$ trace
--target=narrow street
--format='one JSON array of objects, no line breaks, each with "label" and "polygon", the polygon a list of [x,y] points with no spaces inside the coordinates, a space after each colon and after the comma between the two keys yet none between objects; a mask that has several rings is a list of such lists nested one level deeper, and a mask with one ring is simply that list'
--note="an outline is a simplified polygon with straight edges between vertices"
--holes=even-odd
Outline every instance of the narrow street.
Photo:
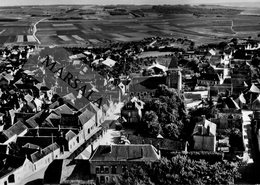
[{"label": "narrow street", "polygon": [[241,173],[241,179],[240,179],[235,183],[238,184],[257,184],[260,182],[260,178],[258,173],[259,169],[259,167],[254,164],[252,157],[252,146],[251,127],[251,123],[249,115],[252,114],[252,111],[248,110],[242,110],[243,118],[243,132],[242,132],[244,144],[245,144],[245,151],[243,156],[243,160],[244,164],[239,168],[239,172]]},{"label": "narrow street", "polygon": [[251,155],[251,121],[249,115],[252,114],[252,111],[246,110],[242,110],[243,119],[242,132],[243,139],[245,147],[245,151],[243,157],[243,162],[247,162],[247,164],[253,163],[253,161]]},{"label": "narrow street", "polygon": [[[113,145],[114,143],[114,139],[118,137],[120,137],[120,131],[116,131],[116,130],[112,128],[108,128],[101,137],[94,141],[93,146],[93,150],[94,150],[100,145]],[[123,108],[123,103],[119,103],[114,111],[115,112],[108,117],[107,117],[105,121],[106,123],[110,123],[116,120],[120,117],[120,113],[122,106]],[[92,152],[91,145],[87,146],[84,151],[81,152],[90,155]],[[90,156],[84,156],[87,158]]]},{"label": "narrow street", "polygon": [[[106,130],[104,134],[93,143],[93,149],[95,150],[99,145],[112,144],[113,144],[113,138],[119,136],[120,132],[110,128]],[[26,178],[21,182],[19,182],[19,185],[40,185],[42,184],[42,180],[44,176],[44,173],[47,168],[48,167],[44,167],[44,168],[40,170],[32,175]],[[114,111],[105,119],[105,122],[111,122],[116,120],[120,117],[120,113],[122,106],[123,108],[123,103],[118,103]],[[90,144],[86,149],[86,144],[84,143],[83,145],[79,147],[81,151],[76,153],[86,153],[86,152],[90,154],[91,152],[91,148]],[[67,154],[62,156],[63,159],[67,158],[73,154],[71,153],[65,153]],[[76,152],[76,151],[77,150],[73,151]]]}]

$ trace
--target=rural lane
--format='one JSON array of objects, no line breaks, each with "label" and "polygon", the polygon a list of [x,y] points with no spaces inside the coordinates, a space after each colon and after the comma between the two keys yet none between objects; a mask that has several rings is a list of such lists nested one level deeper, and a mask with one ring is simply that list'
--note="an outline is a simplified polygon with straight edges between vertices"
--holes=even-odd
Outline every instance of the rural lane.
[{"label": "rural lane", "polygon": [[234,21],[232,19],[231,21],[231,32],[232,30],[233,34],[236,34],[235,30],[233,29],[234,25]]},{"label": "rural lane", "polygon": [[36,37],[37,28],[37,24],[38,24],[42,21],[48,18],[44,18],[36,22],[33,26],[33,36],[38,43],[39,44],[41,44],[40,40]]}]

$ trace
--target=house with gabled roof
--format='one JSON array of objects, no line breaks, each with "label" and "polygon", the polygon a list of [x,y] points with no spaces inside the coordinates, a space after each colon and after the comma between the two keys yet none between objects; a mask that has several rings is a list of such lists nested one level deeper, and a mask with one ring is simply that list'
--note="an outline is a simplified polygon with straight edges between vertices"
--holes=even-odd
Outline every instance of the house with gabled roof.
[{"label": "house with gabled roof", "polygon": [[100,108],[95,104],[91,102],[86,106],[87,109],[94,113],[95,113],[97,125],[99,126],[104,120],[102,117],[102,105]]},{"label": "house with gabled roof", "polygon": [[28,127],[20,121],[19,121],[17,122],[9,128],[8,129],[3,131],[2,134],[6,139],[6,140],[2,142],[6,144],[7,144],[13,141],[15,141],[15,140],[18,136],[22,136],[25,135],[28,130]]},{"label": "house with gabled roof", "polygon": [[197,123],[193,131],[193,148],[194,150],[203,151],[216,151],[216,128],[217,128],[216,124],[206,119],[205,116],[202,116],[202,121]]},{"label": "house with gabled roof", "polygon": [[127,123],[130,124],[129,127],[132,124],[138,124],[140,122],[142,115],[142,111],[144,107],[144,102],[135,97],[134,97],[122,107],[121,112],[121,117],[125,118]]},{"label": "house with gabled roof", "polygon": [[84,136],[85,140],[88,140],[92,135],[96,133],[96,132],[99,128],[97,123],[96,121],[96,117],[95,113],[94,113],[87,109],[85,109],[85,111],[79,115],[79,121],[83,128],[84,132]]},{"label": "house with gabled roof", "polygon": [[54,112],[58,115],[61,116],[61,114],[73,114],[74,112],[73,111],[68,105],[64,104],[54,109],[53,112]]},{"label": "house with gabled roof", "polygon": [[218,129],[222,129],[233,128],[235,127],[235,125],[241,124],[242,127],[242,112],[239,105],[237,103],[232,97],[221,97],[223,98],[219,98],[216,108],[218,108],[217,118],[219,123],[218,125]]},{"label": "house with gabled roof", "polygon": [[161,159],[160,151],[153,146],[148,144],[133,144],[131,145],[102,145],[98,146],[96,150],[93,153],[89,160],[90,162],[90,168],[91,174],[96,174],[96,180],[97,184],[107,184],[111,182],[117,178],[120,174],[124,172],[132,166],[135,165],[140,165],[146,162],[152,162]]}]

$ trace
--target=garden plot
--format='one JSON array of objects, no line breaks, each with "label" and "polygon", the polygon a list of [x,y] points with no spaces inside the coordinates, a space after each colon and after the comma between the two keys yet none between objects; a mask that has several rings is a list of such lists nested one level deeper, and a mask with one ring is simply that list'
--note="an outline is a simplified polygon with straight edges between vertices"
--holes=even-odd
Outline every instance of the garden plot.
[{"label": "garden plot", "polygon": [[84,39],[77,35],[72,35],[73,38],[79,41],[84,41]]},{"label": "garden plot", "polygon": [[71,41],[71,39],[66,35],[58,35],[58,37],[64,41]]},{"label": "garden plot", "polygon": [[17,42],[20,43],[24,41],[24,36],[22,35],[18,35],[17,38]]}]

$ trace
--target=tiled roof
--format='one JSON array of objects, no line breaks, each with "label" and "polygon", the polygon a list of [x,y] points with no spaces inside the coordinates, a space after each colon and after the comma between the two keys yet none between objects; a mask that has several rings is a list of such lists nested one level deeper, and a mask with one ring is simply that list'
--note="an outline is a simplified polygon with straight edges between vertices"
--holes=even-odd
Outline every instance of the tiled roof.
[{"label": "tiled roof", "polygon": [[89,120],[95,116],[95,114],[87,109],[83,112],[83,113],[79,115],[79,119],[82,125],[83,125],[89,121]]},{"label": "tiled roof", "polygon": [[58,121],[61,117],[61,115],[58,115],[54,112],[50,113],[50,114],[46,119],[46,121],[51,122],[52,119],[58,119]]},{"label": "tiled roof", "polygon": [[31,158],[32,162],[35,162],[39,160],[52,152],[59,148],[60,148],[58,144],[56,143],[54,143],[50,145],[43,149],[39,149],[41,150],[36,152],[32,154],[31,153]]},{"label": "tiled roof", "polygon": [[27,127],[20,121],[17,122],[8,129],[4,131],[3,130],[3,134],[8,138],[11,138],[12,136],[21,134],[23,132],[27,129],[29,128]]},{"label": "tiled roof", "polygon": [[69,141],[77,135],[72,131],[70,130],[66,133],[66,137],[65,135],[67,141]]},{"label": "tiled roof", "polygon": [[152,145],[144,144],[135,144],[133,145],[100,145],[96,150],[93,155],[90,159],[91,163],[93,161],[121,161],[154,161],[159,159],[160,158],[157,153],[157,150]]},{"label": "tiled roof", "polygon": [[37,118],[39,119],[42,115],[44,111],[43,110],[37,113],[33,116],[26,120],[26,124],[27,122],[29,124],[31,128],[35,128],[35,127],[39,126],[39,123],[36,121],[38,121]]},{"label": "tiled roof", "polygon": [[178,141],[174,141],[169,139],[165,139],[151,138],[144,137],[133,135],[129,135],[127,139],[129,140],[131,144],[152,144],[155,148],[159,147],[160,150],[180,151],[184,151],[185,147],[185,142]]},{"label": "tiled roof", "polygon": [[60,116],[62,114],[73,114],[73,111],[65,104],[62,105],[53,110],[56,114]]},{"label": "tiled roof", "polygon": [[130,84],[129,89],[130,92],[145,92],[152,91],[156,90],[159,85],[162,84],[166,84],[166,77],[162,76],[158,77],[151,77],[144,76],[140,77],[137,77],[133,78]]},{"label": "tiled roof", "polygon": [[164,66],[168,68],[170,64],[172,59],[170,58],[172,57],[157,57],[156,59],[156,63],[157,63]]},{"label": "tiled roof", "polygon": [[100,109],[95,105],[91,102],[87,105],[87,109],[94,113],[97,113]]}]

